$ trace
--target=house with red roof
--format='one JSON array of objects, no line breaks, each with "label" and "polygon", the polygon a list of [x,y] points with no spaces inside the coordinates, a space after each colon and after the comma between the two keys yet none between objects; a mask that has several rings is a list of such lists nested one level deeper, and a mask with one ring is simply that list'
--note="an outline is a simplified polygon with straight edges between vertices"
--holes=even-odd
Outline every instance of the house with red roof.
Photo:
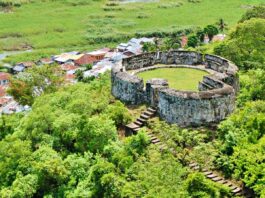
[{"label": "house with red roof", "polygon": [[0,86],[3,86],[8,84],[9,83],[10,75],[10,74],[4,72],[0,72]]},{"label": "house with red roof", "polygon": [[100,61],[104,59],[105,55],[111,50],[108,48],[105,48],[98,50],[83,54],[83,56],[82,56],[78,59],[73,62],[77,65],[80,65],[93,64]]}]

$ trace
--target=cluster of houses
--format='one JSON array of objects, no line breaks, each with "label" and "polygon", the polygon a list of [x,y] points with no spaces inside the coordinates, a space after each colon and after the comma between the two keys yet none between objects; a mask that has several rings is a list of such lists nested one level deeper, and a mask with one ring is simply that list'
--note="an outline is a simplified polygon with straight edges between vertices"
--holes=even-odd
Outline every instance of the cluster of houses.
[{"label": "cluster of houses", "polygon": [[[97,50],[90,52],[81,53],[76,51],[63,53],[61,54],[52,56],[48,58],[43,58],[36,62],[29,61],[16,64],[15,66],[11,68],[11,72],[16,75],[17,74],[23,72],[29,68],[36,66],[55,64],[60,65],[61,69],[65,72],[65,81],[68,83],[73,83],[77,82],[76,77],[76,70],[82,70],[84,77],[97,77],[101,74],[109,70],[116,64],[120,64],[123,58],[129,57],[135,55],[141,54],[143,44],[149,42],[154,44],[154,38],[132,38],[129,42],[120,44],[114,49],[105,48]],[[19,105],[12,97],[8,95],[6,91],[8,87],[10,76],[10,74],[1,72],[0,75],[0,114],[9,114],[23,111],[30,110],[30,107],[26,106]],[[90,64],[92,68],[87,67]]]},{"label": "cluster of houses", "polygon": [[25,111],[30,110],[30,107],[21,105],[13,99],[13,97],[8,95],[7,93],[7,89],[9,84],[9,82],[11,75],[7,73],[1,72],[0,73],[0,114],[4,113],[5,114],[10,114]]}]

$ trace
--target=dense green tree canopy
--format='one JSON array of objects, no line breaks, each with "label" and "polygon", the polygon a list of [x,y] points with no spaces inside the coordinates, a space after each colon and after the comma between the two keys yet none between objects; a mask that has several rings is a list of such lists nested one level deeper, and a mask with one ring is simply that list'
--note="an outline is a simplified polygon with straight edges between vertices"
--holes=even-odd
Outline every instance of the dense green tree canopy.
[{"label": "dense green tree canopy", "polygon": [[230,33],[229,38],[226,42],[222,43],[215,48],[214,51],[217,54],[225,57],[236,63],[240,68],[246,70],[250,69],[263,68],[264,70],[265,56],[265,44],[264,46],[265,38],[264,34],[265,30],[265,19],[252,19],[244,22],[245,23],[238,24],[236,28]]},{"label": "dense green tree canopy", "polygon": [[238,22],[243,22],[247,20],[249,20],[253,18],[261,18],[265,19],[265,5],[258,5],[260,6],[255,6],[247,11],[242,17],[240,21]]}]

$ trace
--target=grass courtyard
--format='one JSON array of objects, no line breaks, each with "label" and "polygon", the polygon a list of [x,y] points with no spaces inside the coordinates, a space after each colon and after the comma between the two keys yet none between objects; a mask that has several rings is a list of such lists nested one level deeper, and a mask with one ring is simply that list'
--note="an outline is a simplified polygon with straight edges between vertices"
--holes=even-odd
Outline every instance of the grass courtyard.
[{"label": "grass courtyard", "polygon": [[207,72],[195,69],[183,68],[161,68],[157,69],[143,72],[138,74],[138,76],[144,79],[144,82],[152,78],[160,78],[167,79],[169,84],[169,87],[172,88],[179,90],[193,91],[197,91],[198,89],[198,82],[202,80],[204,76],[208,74]]}]

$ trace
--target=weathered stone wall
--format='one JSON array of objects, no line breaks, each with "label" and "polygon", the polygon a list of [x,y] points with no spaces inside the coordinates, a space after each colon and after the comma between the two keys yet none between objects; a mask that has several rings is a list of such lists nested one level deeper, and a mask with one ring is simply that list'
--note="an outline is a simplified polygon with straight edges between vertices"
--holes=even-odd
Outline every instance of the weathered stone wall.
[{"label": "weathered stone wall", "polygon": [[146,96],[146,101],[149,105],[153,106],[157,106],[158,104],[159,99],[158,95],[160,90],[167,88],[168,88],[168,81],[164,79],[153,78],[153,79],[148,80],[146,83],[146,92],[145,90]]},{"label": "weathered stone wall", "polygon": [[137,77],[126,72],[124,72],[112,70],[112,74],[111,78],[112,84],[112,95],[116,97],[118,99],[127,104],[136,105],[141,104],[145,102],[145,94],[143,90],[144,89],[144,85],[143,80]]},{"label": "weathered stone wall", "polygon": [[181,126],[196,126],[205,125],[213,123],[217,123],[222,120],[232,112],[233,112],[234,108],[235,95],[231,92],[229,90],[225,91],[219,95],[215,92],[202,92],[198,93],[186,92],[177,92],[176,90],[168,89],[164,89],[159,92],[159,96],[158,111],[160,117],[169,123],[175,123]]},{"label": "weathered stone wall", "polygon": [[239,89],[239,85],[237,73],[237,67],[229,61],[221,57],[210,55],[203,56],[202,54],[196,52],[182,51],[171,51],[169,52],[165,52],[149,53],[131,57],[123,60],[122,68],[125,70],[138,70],[133,73],[143,72],[142,71],[155,68],[150,66],[161,63],[168,65],[172,64],[179,65],[189,65],[186,67],[189,67],[211,71],[209,75],[205,76],[198,86],[199,92],[178,91],[168,88],[168,84],[166,80],[160,79],[153,79],[147,82],[145,91],[144,87],[143,80],[134,75],[124,72],[117,68],[113,68],[112,73],[112,94],[123,102],[132,105],[147,103],[158,107],[158,113],[160,117],[170,123],[175,123],[181,126],[196,126],[214,123],[216,123],[222,120],[234,110],[236,93]]},{"label": "weathered stone wall", "polygon": [[146,53],[138,55],[123,59],[123,63],[122,64],[126,71],[127,70],[134,70],[146,67],[152,66],[152,65],[161,63],[162,64],[168,64],[189,65],[196,65],[203,64],[203,57],[201,53],[188,51],[171,51],[167,52],[158,52]]},{"label": "weathered stone wall", "polygon": [[203,63],[203,57],[201,53],[189,51],[171,51],[167,52],[157,52],[159,53],[158,57],[161,59],[160,63],[165,64],[169,64],[186,65],[198,65]]}]

